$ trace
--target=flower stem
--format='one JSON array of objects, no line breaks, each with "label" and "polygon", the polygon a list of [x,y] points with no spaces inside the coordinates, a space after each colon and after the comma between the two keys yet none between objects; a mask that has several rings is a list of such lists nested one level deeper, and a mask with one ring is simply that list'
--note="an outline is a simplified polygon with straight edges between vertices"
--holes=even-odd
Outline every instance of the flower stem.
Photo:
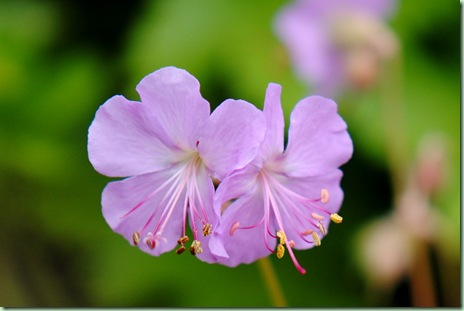
[{"label": "flower stem", "polygon": [[286,307],[287,305],[282,291],[271,262],[270,261],[269,257],[265,257],[257,261],[267,290],[270,297],[271,302],[274,307]]}]

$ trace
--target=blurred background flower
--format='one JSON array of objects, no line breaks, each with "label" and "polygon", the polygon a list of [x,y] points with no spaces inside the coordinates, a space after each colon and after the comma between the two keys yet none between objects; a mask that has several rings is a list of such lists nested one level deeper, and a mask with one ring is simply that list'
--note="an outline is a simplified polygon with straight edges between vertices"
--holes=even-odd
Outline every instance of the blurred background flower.
[{"label": "blurred background flower", "polygon": [[361,89],[366,88],[374,84],[377,79],[379,68],[382,62],[392,58],[398,50],[398,43],[395,35],[386,24],[386,18],[391,15],[397,1],[393,0],[298,0],[291,2],[277,14],[275,26],[276,32],[289,51],[294,69],[300,78],[312,86],[312,91],[317,94],[332,97],[350,88]]},{"label": "blurred background flower", "polygon": [[[0,188],[2,201],[0,272],[2,279],[0,304],[4,306],[162,306],[166,307],[247,306],[271,306],[257,263],[233,268],[202,263],[191,256],[177,256],[174,252],[155,258],[130,247],[123,238],[113,233],[102,217],[100,201],[103,188],[110,180],[94,171],[87,157],[87,131],[98,107],[115,93],[134,99],[138,98],[133,86],[145,75],[164,66],[184,67],[200,81],[203,95],[213,106],[228,98],[245,99],[262,109],[263,91],[270,81],[283,85],[282,104],[287,121],[294,104],[314,88],[295,76],[289,52],[274,32],[274,20],[280,10],[293,1],[199,0],[193,5],[189,0],[113,2],[111,6],[92,1],[24,0],[2,0],[0,4],[0,146]],[[392,61],[379,71],[379,83],[361,92],[351,91],[338,98],[339,108],[354,142],[353,160],[342,167],[345,198],[342,208],[344,223],[333,227],[321,247],[297,253],[299,260],[308,269],[305,276],[296,273],[292,263],[270,258],[288,305],[295,307],[411,306],[416,304],[414,272],[406,270],[412,260],[425,259],[437,306],[460,306],[460,70],[459,47],[460,7],[456,1],[398,1],[388,24],[401,46],[401,59]],[[428,240],[410,230],[413,222],[426,223],[430,217],[438,220],[439,230]],[[441,145],[435,141],[416,156],[420,140],[429,132],[440,132],[445,142],[444,157],[434,155]],[[409,243],[420,240],[426,246],[420,254]],[[414,187],[407,181],[418,176]],[[413,207],[408,198],[421,203]]]}]

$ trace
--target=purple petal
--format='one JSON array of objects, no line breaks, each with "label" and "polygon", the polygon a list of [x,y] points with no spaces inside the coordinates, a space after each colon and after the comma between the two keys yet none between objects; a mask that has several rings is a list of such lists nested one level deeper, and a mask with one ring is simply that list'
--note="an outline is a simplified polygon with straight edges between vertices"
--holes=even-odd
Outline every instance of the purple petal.
[{"label": "purple petal", "polygon": [[173,144],[184,150],[190,149],[194,149],[203,127],[207,121],[210,113],[210,105],[201,95],[199,90],[200,86],[198,80],[193,76],[184,70],[173,67],[165,67],[154,72],[146,76],[137,86],[137,90],[141,97],[143,104],[147,105],[151,116],[157,119],[166,136],[169,137]]},{"label": "purple petal", "polygon": [[228,99],[216,108],[211,115],[200,139],[198,149],[203,160],[213,176],[219,180],[223,179],[234,170],[239,169],[243,167],[255,158],[265,134],[265,122],[263,113],[254,106],[244,101]]},{"label": "purple petal", "polygon": [[[271,249],[274,249],[276,243],[275,239],[271,238],[264,228],[264,222],[261,222],[264,216],[264,204],[262,192],[255,181],[256,175],[253,171],[244,170],[238,174],[234,174],[225,179],[218,188],[219,202],[219,207],[235,194],[238,199],[228,206],[223,213],[221,220],[220,229],[217,236],[212,237],[212,242],[218,238],[224,247],[228,257],[216,252],[218,263],[233,267],[243,263],[250,263],[260,258],[267,256],[271,252],[266,248],[265,239]],[[240,227],[257,225],[253,228],[249,229],[237,229],[231,237],[230,232],[231,227],[238,222]]]},{"label": "purple petal", "polygon": [[166,139],[155,118],[147,112],[145,105],[138,102],[129,101],[122,96],[114,96],[107,101],[99,108],[89,129],[88,138],[88,147],[89,159],[96,170],[102,174],[112,177],[122,177],[136,175],[156,171],[167,167],[172,161],[175,151],[166,144]]},{"label": "purple petal", "polygon": [[149,232],[153,231],[160,221],[161,216],[166,207],[169,197],[165,198],[167,191],[172,184],[172,182],[165,185],[166,181],[177,172],[173,169],[168,169],[155,173],[141,175],[123,180],[109,183],[104,190],[102,196],[103,215],[111,228],[116,232],[120,234],[132,244],[133,234],[135,231],[139,231],[141,237],[139,247],[144,251],[152,255],[157,256],[174,248],[181,233],[185,193],[183,193],[176,203],[171,215],[168,220],[162,235],[163,240],[160,241],[152,251],[143,241]]},{"label": "purple petal", "polygon": [[302,3],[299,2],[294,5],[289,6],[282,10],[277,17],[275,26],[276,32],[282,41],[286,46],[293,62],[293,66],[297,74],[305,81],[312,86],[317,93],[326,96],[330,96],[336,93],[342,86],[344,78],[341,72],[341,59],[339,53],[332,43],[329,31],[325,22],[321,20],[323,15],[315,14],[320,10],[306,10],[305,7],[306,2]]},{"label": "purple petal", "polygon": [[255,188],[258,182],[257,177],[260,168],[250,164],[243,168],[234,172],[234,173],[220,183],[214,195],[214,206],[215,214],[218,216],[217,219],[222,215],[224,207],[223,203],[235,200]]},{"label": "purple petal", "polygon": [[377,18],[383,19],[387,17],[394,11],[395,1],[389,0],[299,0],[285,6],[277,15],[275,25],[276,32],[287,48],[292,60],[296,73],[313,87],[314,92],[320,95],[333,97],[346,86],[346,75],[343,63],[343,53],[332,39],[331,24],[345,15],[354,14],[367,14]]},{"label": "purple petal", "polygon": [[301,177],[322,175],[332,171],[348,161],[351,157],[353,150],[352,141],[348,133],[346,124],[337,113],[337,105],[332,100],[317,96],[312,96],[304,99],[299,102],[294,109],[291,115],[291,121],[289,131],[289,139],[287,148],[284,155],[284,169],[289,176]]},{"label": "purple petal", "polygon": [[280,99],[282,87],[279,85],[274,83],[270,83],[266,91],[266,95],[263,109],[267,130],[256,159],[253,163],[263,163],[269,159],[282,154],[284,145],[284,118]]},{"label": "purple petal", "polygon": [[329,1],[323,0],[298,0],[287,6],[297,12],[297,11],[304,12],[308,17],[313,19],[317,18],[321,20],[326,20],[326,21],[334,16],[338,16],[352,12],[363,12],[383,18],[389,16],[394,10],[397,2],[393,0],[333,0]]}]

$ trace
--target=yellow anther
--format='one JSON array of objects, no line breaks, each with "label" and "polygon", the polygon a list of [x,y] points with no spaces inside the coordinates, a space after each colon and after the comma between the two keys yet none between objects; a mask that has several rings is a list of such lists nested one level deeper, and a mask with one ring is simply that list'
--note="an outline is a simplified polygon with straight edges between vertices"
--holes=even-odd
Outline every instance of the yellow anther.
[{"label": "yellow anther", "polygon": [[285,233],[281,230],[278,230],[276,234],[277,236],[278,238],[279,236],[280,242],[278,242],[282,245],[284,245],[286,242],[286,237]]},{"label": "yellow anther", "polygon": [[334,213],[330,215],[331,220],[336,223],[338,224],[342,222],[343,220],[343,218],[339,215],[336,213]]},{"label": "yellow anther", "polygon": [[312,235],[315,246],[319,246],[321,245],[321,241],[317,233],[315,232],[313,232]]},{"label": "yellow anther", "polygon": [[134,245],[137,246],[139,244],[140,240],[140,233],[137,231],[136,230],[133,234],[132,238],[133,240]]},{"label": "yellow anther", "polygon": [[202,233],[203,231],[203,236],[207,236],[211,234],[212,230],[212,225],[208,223],[204,225],[203,228]]},{"label": "yellow anther", "polygon": [[177,242],[178,244],[182,245],[187,242],[188,242],[189,238],[188,236],[184,236],[180,238],[179,238]]},{"label": "yellow anther", "polygon": [[318,222],[317,226],[320,232],[324,235],[327,233],[325,226],[320,222]]},{"label": "yellow anther", "polygon": [[277,247],[277,256],[279,259],[283,257],[285,253],[285,249],[283,245],[281,244],[280,243]]},{"label": "yellow anther", "polygon": [[322,189],[321,190],[321,202],[325,204],[326,203],[329,201],[330,197],[330,195],[328,189],[324,189],[326,188]]},{"label": "yellow anther", "polygon": [[190,246],[190,251],[192,255],[196,255],[202,253],[203,250],[202,249],[201,244],[199,240],[194,240],[192,243],[191,248]]}]

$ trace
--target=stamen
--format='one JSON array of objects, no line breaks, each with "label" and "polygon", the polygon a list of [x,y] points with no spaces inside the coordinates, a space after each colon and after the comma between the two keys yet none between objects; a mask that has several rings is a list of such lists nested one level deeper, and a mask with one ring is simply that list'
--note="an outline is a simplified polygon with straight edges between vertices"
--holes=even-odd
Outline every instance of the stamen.
[{"label": "stamen", "polygon": [[315,246],[319,246],[321,245],[321,241],[317,233],[315,232],[313,232],[312,235],[314,242]]},{"label": "stamen", "polygon": [[136,230],[133,234],[133,237],[132,235],[134,245],[137,246],[139,244],[140,240],[140,233],[137,231]]},{"label": "stamen", "polygon": [[325,189],[325,188],[321,190],[321,202],[325,204],[326,203],[329,201],[330,197],[330,195],[328,189]]},{"label": "stamen", "polygon": [[319,221],[324,219],[325,218],[321,215],[314,212],[312,212],[311,215],[312,218]]},{"label": "stamen", "polygon": [[336,223],[338,224],[342,222],[343,220],[343,218],[339,215],[336,213],[332,213],[330,216],[331,220]]},{"label": "stamen", "polygon": [[285,249],[283,245],[281,244],[280,243],[277,247],[277,256],[280,260],[284,255],[285,253]]},{"label": "stamen", "polygon": [[202,232],[203,230],[203,236],[207,236],[211,234],[212,232],[212,225],[208,223],[207,222],[204,226]]},{"label": "stamen", "polygon": [[289,243],[288,244],[287,243],[288,247],[293,248],[295,246],[295,242],[292,240],[287,242]]},{"label": "stamen", "polygon": [[186,248],[183,244],[181,247],[176,250],[176,253],[179,255],[183,253],[186,249]]},{"label": "stamen", "polygon": [[156,245],[156,240],[155,242],[154,236],[152,232],[148,232],[146,237],[143,239],[143,243],[144,243],[148,245],[150,249],[154,249],[154,248]]},{"label": "stamen", "polygon": [[278,230],[276,234],[277,236],[278,238],[279,236],[280,242],[278,242],[282,245],[284,245],[286,242],[286,237],[285,233],[281,230]]},{"label": "stamen", "polygon": [[240,224],[238,221],[234,223],[231,227],[229,232],[230,236],[233,236],[235,232],[238,228]]},{"label": "stamen", "polygon": [[190,251],[192,255],[196,255],[202,253],[203,250],[202,249],[201,244],[199,240],[194,240],[192,243],[191,248],[190,246]]},{"label": "stamen", "polygon": [[321,223],[323,222],[318,222],[317,226],[320,232],[324,235],[327,233],[325,226]]},{"label": "stamen", "polygon": [[311,229],[309,229],[301,233],[304,237],[305,236],[309,235],[313,233],[313,230]]},{"label": "stamen", "polygon": [[178,244],[182,245],[187,242],[188,242],[189,238],[188,236],[184,236],[180,238],[179,238],[177,242]]},{"label": "stamen", "polygon": [[153,250],[155,248],[156,244],[155,240],[152,238],[149,239],[148,240],[147,238],[146,243],[151,250]]}]

